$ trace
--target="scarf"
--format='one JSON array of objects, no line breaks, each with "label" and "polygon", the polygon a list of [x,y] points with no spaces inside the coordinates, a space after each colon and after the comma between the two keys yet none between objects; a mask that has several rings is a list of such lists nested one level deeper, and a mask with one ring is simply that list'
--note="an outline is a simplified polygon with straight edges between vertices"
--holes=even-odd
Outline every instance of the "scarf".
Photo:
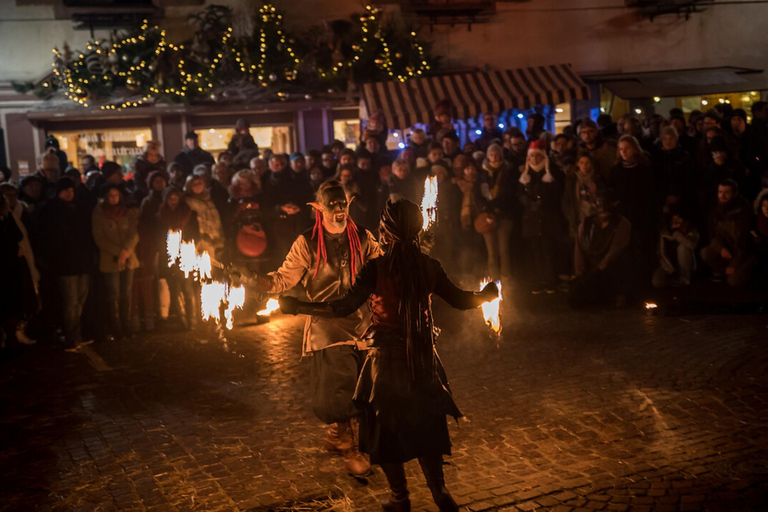
[{"label": "scarf", "polygon": [[538,174],[543,170],[545,174],[542,178],[541,181],[545,183],[550,183],[554,182],[554,178],[550,172],[549,161],[548,156],[544,155],[545,157],[541,164],[535,165],[531,162],[530,153],[529,152],[524,171],[521,175],[519,181],[521,184],[526,185],[530,183],[531,179],[530,171],[532,171]]},{"label": "scarf", "polygon": [[107,217],[115,222],[120,222],[127,212],[127,210],[122,204],[112,205],[107,204],[109,203],[104,202],[101,207],[103,212]]}]

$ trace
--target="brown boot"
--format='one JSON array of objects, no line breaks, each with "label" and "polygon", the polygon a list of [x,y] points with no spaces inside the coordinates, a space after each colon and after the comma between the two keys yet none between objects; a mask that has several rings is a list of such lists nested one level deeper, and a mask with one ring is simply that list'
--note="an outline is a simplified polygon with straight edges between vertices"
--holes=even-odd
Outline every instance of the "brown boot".
[{"label": "brown boot", "polygon": [[329,452],[343,453],[352,448],[354,444],[347,421],[342,423],[334,423],[328,426],[325,440],[326,448]]},{"label": "brown boot", "polygon": [[351,475],[357,478],[363,478],[367,476],[371,473],[371,465],[365,456],[359,452],[357,446],[343,452],[344,461],[348,471]]},{"label": "brown boot", "polygon": [[359,424],[356,418],[344,423],[340,423],[340,425],[346,426],[347,435],[351,441],[351,447],[343,452],[343,454],[348,472],[353,476],[359,478],[363,478],[371,473],[371,466],[367,458],[358,451],[359,439],[358,430]]}]

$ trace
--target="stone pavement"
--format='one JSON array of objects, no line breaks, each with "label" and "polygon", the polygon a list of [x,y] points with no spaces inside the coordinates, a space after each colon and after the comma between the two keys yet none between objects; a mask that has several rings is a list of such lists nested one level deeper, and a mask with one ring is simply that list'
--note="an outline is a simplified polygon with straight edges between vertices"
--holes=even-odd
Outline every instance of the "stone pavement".
[{"label": "stone pavement", "polygon": [[[768,350],[768,320],[763,316],[649,316],[635,309],[572,312],[563,306],[562,296],[528,298],[509,308],[502,340],[488,338],[479,311],[457,312],[436,301],[437,324],[442,327],[441,352],[458,403],[467,419],[451,427],[455,451],[446,468],[447,484],[464,510],[640,511],[731,510],[768,510]],[[387,488],[380,470],[364,483],[344,475],[342,460],[322,450],[323,427],[313,416],[307,400],[308,364],[300,361],[301,318],[277,317],[269,324],[238,328],[231,334],[234,350],[225,353],[218,344],[201,345],[185,334],[158,334],[120,344],[94,344],[78,355],[43,346],[27,347],[20,356],[0,361],[0,511],[67,511],[156,510],[160,511],[321,510],[300,505],[301,500],[334,495],[337,510],[375,511]],[[408,464],[414,510],[434,510],[415,461]]]}]

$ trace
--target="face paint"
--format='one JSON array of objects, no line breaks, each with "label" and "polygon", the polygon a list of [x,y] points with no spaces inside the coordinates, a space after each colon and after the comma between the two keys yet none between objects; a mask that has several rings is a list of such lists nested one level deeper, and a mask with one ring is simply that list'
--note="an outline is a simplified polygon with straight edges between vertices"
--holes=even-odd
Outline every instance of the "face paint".
[{"label": "face paint", "polygon": [[349,204],[346,193],[342,187],[331,187],[325,190],[322,198],[323,214],[323,219],[326,229],[332,232],[340,232],[346,229],[347,220],[349,212]]}]

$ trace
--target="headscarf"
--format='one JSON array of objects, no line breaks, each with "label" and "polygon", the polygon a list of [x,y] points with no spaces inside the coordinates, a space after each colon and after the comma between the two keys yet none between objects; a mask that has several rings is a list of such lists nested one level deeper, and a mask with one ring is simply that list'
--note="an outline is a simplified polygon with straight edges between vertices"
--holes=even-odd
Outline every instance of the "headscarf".
[{"label": "headscarf", "polygon": [[394,288],[399,296],[399,314],[403,321],[406,337],[407,359],[411,384],[420,387],[430,383],[435,377],[435,354],[433,346],[433,324],[430,303],[430,292],[427,280],[427,265],[419,245],[419,235],[422,229],[423,219],[420,207],[414,203],[405,199],[387,202],[381,217],[380,232],[383,239],[387,241],[382,261],[387,273],[394,281]]}]

